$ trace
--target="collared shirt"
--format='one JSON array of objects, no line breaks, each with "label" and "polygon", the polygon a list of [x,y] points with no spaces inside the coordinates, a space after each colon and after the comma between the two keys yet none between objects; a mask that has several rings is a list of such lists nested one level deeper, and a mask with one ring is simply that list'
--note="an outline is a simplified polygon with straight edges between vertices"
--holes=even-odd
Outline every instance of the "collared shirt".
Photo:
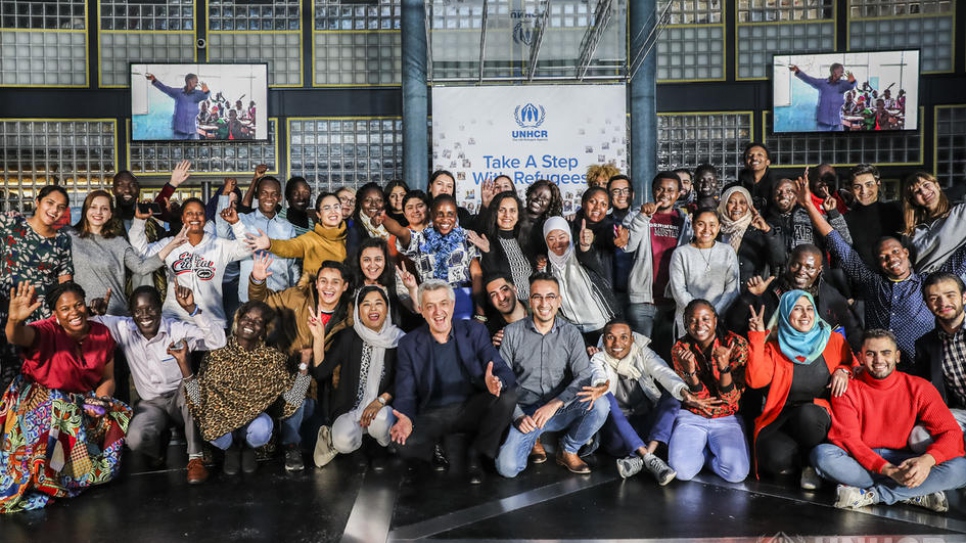
[{"label": "collared shirt", "polygon": [[174,132],[189,134],[197,134],[197,118],[199,111],[198,104],[208,98],[210,92],[205,92],[196,87],[189,92],[185,92],[184,88],[175,88],[167,86],[155,79],[152,84],[175,101],[174,114],[172,121],[172,128]]},{"label": "collared shirt", "polygon": [[913,271],[907,279],[900,281],[893,281],[868,267],[857,253],[841,236],[837,231],[833,231],[826,237],[830,252],[840,262],[840,266],[852,280],[862,291],[862,298],[866,300],[866,329],[880,328],[890,330],[896,335],[903,363],[911,366],[916,339],[935,328],[935,319],[923,300],[921,289],[923,277]]},{"label": "collared shirt", "polygon": [[[238,215],[247,232],[257,236],[259,229],[274,240],[286,240],[294,238],[296,234],[294,226],[277,214],[271,218],[264,215],[261,211],[257,209],[250,213]],[[270,274],[266,280],[269,289],[278,292],[282,291],[297,284],[300,276],[299,260],[274,256],[269,268]],[[235,239],[235,235],[229,224],[220,217],[220,212],[229,206],[229,196],[219,195],[217,210],[215,221],[218,238]],[[252,258],[246,258],[240,262],[240,269],[238,293],[240,303],[248,302],[248,279],[251,274],[254,262]]]},{"label": "collared shirt", "polygon": [[182,374],[177,362],[167,351],[170,344],[183,339],[187,342],[189,351],[209,351],[226,346],[226,338],[224,330],[203,311],[186,322],[158,316],[162,320],[157,334],[149,340],[143,336],[131,317],[100,316],[90,319],[107,326],[118,347],[122,349],[126,357],[137,392],[141,399],[148,400],[177,391],[181,386]]},{"label": "collared shirt", "polygon": [[955,401],[948,402],[954,405],[966,405],[966,326],[961,325],[952,335],[938,327],[938,335],[942,342],[942,369],[946,390],[955,396]]},{"label": "collared shirt", "polygon": [[514,414],[514,420],[524,415],[522,407],[545,404],[554,399],[558,399],[566,405],[574,401],[583,386],[590,386],[593,372],[580,331],[573,325],[558,317],[549,332],[544,334],[537,330],[532,316],[510,324],[505,328],[500,353],[516,376],[518,387],[518,401]]}]

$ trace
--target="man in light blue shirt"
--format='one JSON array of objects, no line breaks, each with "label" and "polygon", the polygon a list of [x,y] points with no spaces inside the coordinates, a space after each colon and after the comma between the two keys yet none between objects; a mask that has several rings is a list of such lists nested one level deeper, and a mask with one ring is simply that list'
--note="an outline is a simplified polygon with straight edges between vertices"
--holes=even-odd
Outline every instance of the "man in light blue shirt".
[{"label": "man in light blue shirt", "polygon": [[[258,207],[250,213],[238,215],[247,232],[257,235],[261,230],[272,239],[286,240],[295,237],[295,228],[290,222],[278,216],[277,207],[281,197],[281,184],[275,177],[267,176],[257,180],[258,187],[256,193]],[[269,267],[268,288],[274,291],[279,292],[296,285],[300,277],[300,265],[299,260],[275,257]],[[218,237],[234,240],[234,234],[227,222],[221,218],[220,212],[231,204],[229,191],[223,190],[219,197],[216,224]],[[238,285],[238,297],[240,304],[249,301],[248,290],[249,279],[253,266],[253,258],[248,258],[240,262],[240,275]]]},{"label": "man in light blue shirt", "polygon": [[185,77],[185,87],[179,88],[168,87],[156,79],[153,74],[146,74],[146,78],[157,88],[175,101],[174,115],[172,121],[173,139],[181,140],[200,139],[197,118],[199,114],[199,103],[207,99],[209,95],[209,89],[205,83],[201,83],[200,89],[196,88],[198,84],[198,76],[189,72]]},{"label": "man in light blue shirt", "polygon": [[852,72],[845,72],[843,65],[839,63],[835,63],[830,66],[830,76],[826,79],[821,79],[809,76],[803,72],[795,65],[790,65],[789,69],[800,79],[820,93],[816,113],[816,120],[819,131],[843,131],[842,116],[842,108],[845,102],[844,94],[856,87],[856,80]]}]

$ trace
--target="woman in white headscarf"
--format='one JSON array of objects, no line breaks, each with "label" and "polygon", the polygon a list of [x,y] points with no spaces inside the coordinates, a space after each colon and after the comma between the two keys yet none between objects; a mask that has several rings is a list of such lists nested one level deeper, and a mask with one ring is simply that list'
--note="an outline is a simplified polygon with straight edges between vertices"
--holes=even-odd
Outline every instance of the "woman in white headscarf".
[{"label": "woman in white headscarf", "polygon": [[[356,297],[352,327],[342,331],[334,338],[331,348],[320,355],[324,358],[313,370],[313,375],[325,388],[329,396],[329,418],[333,425],[320,428],[314,458],[316,465],[322,467],[328,463],[339,453],[347,454],[359,449],[364,435],[369,434],[384,448],[390,443],[390,429],[396,420],[389,405],[393,399],[391,388],[395,375],[396,348],[400,338],[406,334],[389,320],[389,297],[381,286],[368,285],[360,289]],[[324,326],[319,322],[309,324],[314,334],[324,334]]]},{"label": "woman in white headscarf", "polygon": [[742,285],[755,276],[767,277],[776,273],[786,260],[786,252],[782,239],[761,216],[753,206],[750,192],[743,187],[735,186],[726,190],[722,196],[718,208],[720,220],[720,232],[717,240],[731,245],[737,253],[739,265],[739,280]]},{"label": "woman in white headscarf", "polygon": [[571,240],[571,227],[563,217],[551,217],[544,223],[543,230],[548,249],[548,261],[546,270],[558,280],[560,289],[561,301],[560,311],[563,317],[577,326],[583,334],[587,345],[596,345],[602,329],[613,317],[618,316],[619,310],[610,284],[604,277],[593,246],[594,236],[592,231],[583,224],[578,231],[578,243],[576,247]]}]

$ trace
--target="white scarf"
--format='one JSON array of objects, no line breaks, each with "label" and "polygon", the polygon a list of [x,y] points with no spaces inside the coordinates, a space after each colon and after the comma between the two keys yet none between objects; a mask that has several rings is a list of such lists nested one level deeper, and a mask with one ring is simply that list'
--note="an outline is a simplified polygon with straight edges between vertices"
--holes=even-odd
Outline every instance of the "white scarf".
[{"label": "white scarf", "polygon": [[[593,291],[591,277],[577,259],[574,250],[574,243],[572,239],[563,255],[558,256],[552,250],[548,250],[548,259],[551,273],[558,279],[561,297],[561,313],[583,332],[599,331],[613,316]],[[566,221],[561,217],[551,217],[544,224],[544,239],[551,231],[560,230],[570,236],[571,232]]]},{"label": "white scarf", "polygon": [[359,212],[359,217],[360,221],[371,237],[376,237],[384,239],[389,239],[390,234],[383,224],[377,226],[372,223],[372,219],[363,212]]},{"label": "white scarf", "polygon": [[362,410],[376,399],[379,392],[379,386],[384,367],[386,349],[397,347],[399,340],[406,334],[389,320],[390,310],[387,293],[385,296],[387,316],[380,330],[374,331],[362,324],[360,317],[360,307],[362,298],[360,289],[353,312],[353,331],[372,349],[368,374],[366,383],[359,385],[365,387],[362,400],[359,404],[354,415],[354,420],[361,418]]},{"label": "white scarf", "polygon": [[631,345],[627,355],[623,358],[619,359],[612,356],[603,348],[594,355],[594,359],[603,363],[612,368],[619,376],[629,378],[634,380],[638,380],[642,377],[643,373],[636,363],[643,347],[647,345],[649,339],[637,333],[633,333]]}]

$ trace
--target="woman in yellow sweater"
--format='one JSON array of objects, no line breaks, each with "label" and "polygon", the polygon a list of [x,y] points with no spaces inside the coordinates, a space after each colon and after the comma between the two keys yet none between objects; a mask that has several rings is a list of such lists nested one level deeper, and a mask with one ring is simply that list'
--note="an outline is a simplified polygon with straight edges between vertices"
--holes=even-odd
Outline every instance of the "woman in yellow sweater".
[{"label": "woman in yellow sweater", "polygon": [[343,220],[341,202],[335,194],[327,192],[320,194],[316,202],[316,211],[319,219],[313,230],[289,240],[272,240],[260,229],[257,236],[249,233],[246,242],[252,250],[266,250],[278,256],[286,258],[297,258],[303,260],[303,273],[313,275],[317,273],[323,262],[328,260],[344,262],[346,258],[346,227]]}]

